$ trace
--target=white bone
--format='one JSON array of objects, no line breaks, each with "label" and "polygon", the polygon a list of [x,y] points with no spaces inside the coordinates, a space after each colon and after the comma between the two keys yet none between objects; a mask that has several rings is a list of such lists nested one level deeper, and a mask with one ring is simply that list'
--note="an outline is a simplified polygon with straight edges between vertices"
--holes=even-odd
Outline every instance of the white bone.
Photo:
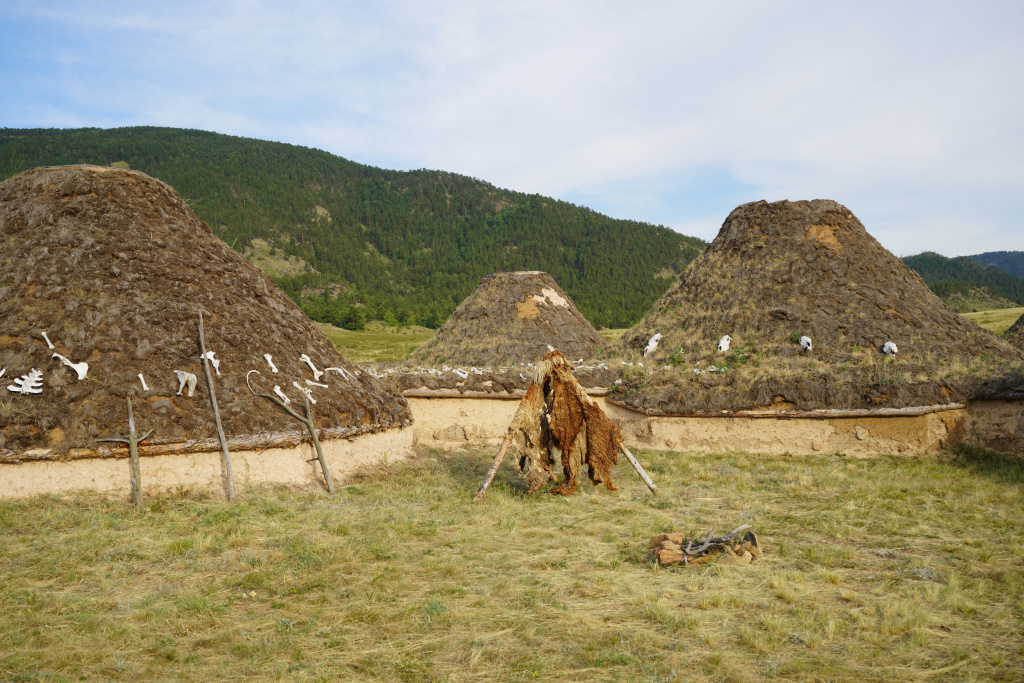
[{"label": "white bone", "polygon": [[305,382],[307,385],[320,387],[323,388],[329,388],[329,385],[320,383],[307,379],[306,378]]},{"label": "white bone", "polygon": [[891,341],[887,341],[883,346],[882,351],[887,355],[893,356],[897,355],[898,351],[897,345]]},{"label": "white bone", "polygon": [[645,357],[656,350],[660,341],[662,338],[662,334],[659,332],[653,335],[649,340],[642,355]]},{"label": "white bone", "polygon": [[313,363],[310,357],[303,353],[300,357],[300,361],[306,363],[314,374],[314,380],[319,380],[324,373],[316,368]]},{"label": "white bone", "polygon": [[799,338],[799,343],[805,352],[810,352],[812,349],[812,342],[811,338],[805,335]]},{"label": "white bone", "polygon": [[331,371],[335,371],[342,375],[343,379],[350,379],[354,380],[356,379],[355,375],[348,371],[343,368],[337,367],[327,367],[324,372]]},{"label": "white bone", "polygon": [[475,374],[477,375],[481,375],[484,373],[483,372],[474,366],[469,369]]},{"label": "white bone", "polygon": [[286,396],[281,390],[279,385],[275,385],[273,389],[275,394],[279,396],[286,405],[290,403],[291,399]]},{"label": "white bone", "polygon": [[455,368],[452,372],[458,376],[463,379],[467,379],[468,377],[468,373],[460,368]]},{"label": "white bone", "polygon": [[200,362],[202,362],[205,357],[213,366],[215,370],[217,376],[220,376],[219,367],[221,361],[215,358],[214,357],[215,351],[207,351],[206,353],[200,356]]},{"label": "white bone", "polygon": [[555,349],[553,346],[549,345],[547,345],[547,349],[552,352],[556,350]]},{"label": "white bone", "polygon": [[88,363],[84,362],[77,363],[73,363],[68,359],[60,354],[55,353],[51,356],[60,360],[65,365],[75,370],[79,381],[85,379],[88,369]]},{"label": "white bone", "polygon": [[182,392],[187,384],[188,389],[187,397],[192,397],[197,383],[197,379],[195,374],[179,370],[174,370],[175,373],[179,381],[179,388],[176,395],[182,395]]},{"label": "white bone", "polygon": [[293,381],[292,385],[301,392],[305,394],[309,401],[314,405],[316,404],[316,400],[313,397],[310,389],[305,387],[300,386],[297,382]]},{"label": "white bone", "polygon": [[139,373],[138,376],[142,385],[144,391],[149,391],[149,388],[146,383],[144,377],[142,373]]},{"label": "white bone", "polygon": [[5,374],[6,370],[6,368],[2,368],[4,369],[0,369],[0,377],[1,377]]},{"label": "white bone", "polygon": [[42,393],[42,379],[43,375],[41,371],[33,368],[29,373],[21,377],[13,379],[15,385],[10,385],[6,388],[11,392],[25,394],[38,394]]},{"label": "white bone", "polygon": [[53,344],[52,344],[45,331],[41,333],[47,345],[50,350],[54,350],[55,348]]},{"label": "white bone", "polygon": [[725,352],[729,350],[730,344],[732,340],[731,336],[725,335],[719,340],[718,345],[718,352]]},{"label": "white bone", "polygon": [[273,373],[279,373],[278,369],[275,365],[272,360],[272,355],[266,352],[263,356],[270,367]]}]

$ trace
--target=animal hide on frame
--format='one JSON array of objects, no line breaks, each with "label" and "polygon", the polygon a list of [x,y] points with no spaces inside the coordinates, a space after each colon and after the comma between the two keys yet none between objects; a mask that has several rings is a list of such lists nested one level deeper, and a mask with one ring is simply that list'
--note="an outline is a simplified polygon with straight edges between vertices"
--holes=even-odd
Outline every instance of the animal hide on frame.
[{"label": "animal hide on frame", "polygon": [[594,485],[602,483],[611,491],[617,490],[612,481],[611,470],[618,462],[618,454],[623,438],[619,429],[590,398],[572,374],[572,366],[558,350],[546,354],[535,370],[531,383],[511,423],[515,448],[519,452],[518,467],[528,482],[530,494],[537,492],[550,480],[558,481],[553,469],[558,460],[562,463],[563,479],[550,493],[558,495],[571,495],[576,488],[581,471],[586,467],[588,476]]}]

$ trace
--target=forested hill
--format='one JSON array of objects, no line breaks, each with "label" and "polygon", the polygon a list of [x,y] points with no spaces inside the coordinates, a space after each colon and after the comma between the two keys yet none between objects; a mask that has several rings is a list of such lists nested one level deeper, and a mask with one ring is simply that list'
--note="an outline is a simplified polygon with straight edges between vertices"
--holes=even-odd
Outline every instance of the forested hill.
[{"label": "forested hill", "polygon": [[1024,280],[994,266],[980,264],[970,257],[949,258],[933,252],[925,252],[920,254],[901,259],[910,267],[918,272],[932,291],[942,298],[947,299],[952,295],[965,293],[972,289],[985,289],[990,296],[1006,299],[1018,305],[1024,304]]},{"label": "forested hill", "polygon": [[1024,278],[1024,251],[999,251],[995,252],[987,252],[969,256],[969,258],[981,264],[993,266],[998,268],[1017,277]]},{"label": "forested hill", "polygon": [[548,272],[569,293],[582,313],[596,326],[625,327],[637,321],[707,243],[660,226],[610,218],[586,208],[545,197],[504,190],[477,179],[439,171],[392,171],[359,164],[316,149],[193,130],[147,127],[113,129],[0,129],[0,180],[35,166],[81,163],[127,166],[169,183],[219,236],[270,272],[281,287],[318,320],[354,323],[362,310],[369,317],[439,326],[485,275],[494,271],[539,270]]}]

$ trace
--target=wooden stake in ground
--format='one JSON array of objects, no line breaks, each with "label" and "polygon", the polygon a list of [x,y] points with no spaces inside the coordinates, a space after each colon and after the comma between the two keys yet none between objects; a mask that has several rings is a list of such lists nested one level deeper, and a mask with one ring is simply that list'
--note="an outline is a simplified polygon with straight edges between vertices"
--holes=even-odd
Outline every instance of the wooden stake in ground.
[{"label": "wooden stake in ground", "polygon": [[216,427],[222,450],[222,457],[225,474],[225,484],[228,501],[235,501],[235,494],[230,455],[225,434],[223,429],[216,398],[214,385],[209,366],[209,360],[205,347],[203,317],[202,311],[200,309],[198,326],[199,340],[199,345],[204,374],[215,419]]},{"label": "wooden stake in ground", "polygon": [[143,510],[143,493],[141,483],[141,470],[138,452],[138,444],[146,440],[155,431],[151,429],[140,438],[136,438],[136,429],[133,414],[131,399],[130,395],[127,399],[128,427],[128,438],[115,437],[97,440],[103,442],[115,442],[128,444],[131,467],[132,504],[137,513]]},{"label": "wooden stake in ground", "polygon": [[324,478],[326,486],[328,492],[333,494],[335,489],[332,477],[322,450],[314,422],[314,417],[308,395],[303,392],[305,407],[305,416],[301,416],[280,399],[272,395],[255,391],[248,382],[248,376],[254,373],[262,374],[253,369],[247,374],[246,379],[247,384],[254,395],[264,398],[279,406],[290,415],[304,424],[307,428],[310,434]]},{"label": "wooden stake in ground", "polygon": [[593,484],[604,483],[609,490],[616,490],[611,481],[611,469],[618,461],[618,452],[622,452],[651,491],[656,493],[658,488],[624,445],[621,431],[586,394],[573,375],[571,366],[557,349],[547,353],[538,365],[531,382],[513,418],[499,452],[488,471],[484,481],[474,496],[474,501],[479,501],[491,483],[513,441],[522,456],[519,461],[520,472],[526,476],[531,494],[536,492],[552,479],[556,454],[560,457],[564,475],[561,483],[552,490],[552,494],[569,495],[575,490],[580,472],[585,468]]}]

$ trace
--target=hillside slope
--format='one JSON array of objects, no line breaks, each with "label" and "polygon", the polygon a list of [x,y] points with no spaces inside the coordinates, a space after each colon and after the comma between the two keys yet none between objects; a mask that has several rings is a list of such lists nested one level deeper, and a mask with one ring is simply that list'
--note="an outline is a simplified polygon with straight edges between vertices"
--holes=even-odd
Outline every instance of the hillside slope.
[{"label": "hillside slope", "polygon": [[993,266],[1017,277],[1024,278],[1024,251],[998,251],[996,252],[987,252],[969,256],[967,257],[983,265]]},{"label": "hillside slope", "polygon": [[504,190],[477,179],[438,171],[393,171],[362,165],[319,150],[193,130],[136,127],[106,130],[0,129],[0,180],[35,166],[85,163],[123,166],[142,171],[171,185],[224,242],[252,257],[314,319],[340,324],[352,313],[351,304],[361,304],[367,318],[416,322],[435,327],[443,323],[483,276],[496,271],[542,270],[551,274],[595,326],[622,327],[634,323],[706,244],[661,226],[609,218],[588,209],[549,198]]},{"label": "hillside slope", "polygon": [[[988,308],[1007,307],[1024,304],[1024,280],[994,266],[983,265],[968,257],[949,258],[933,252],[925,252],[917,255],[903,258],[903,262],[918,273],[933,292],[959,312],[977,310]],[[958,299],[965,303],[961,306],[957,306]]]}]

